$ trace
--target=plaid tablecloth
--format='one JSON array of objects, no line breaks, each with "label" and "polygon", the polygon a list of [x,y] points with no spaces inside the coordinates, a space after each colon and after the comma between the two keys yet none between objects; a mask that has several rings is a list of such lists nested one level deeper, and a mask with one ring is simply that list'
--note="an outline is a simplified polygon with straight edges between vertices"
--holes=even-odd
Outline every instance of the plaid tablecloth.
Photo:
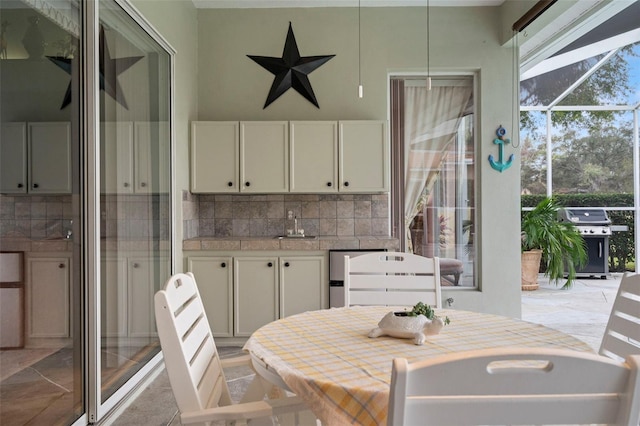
[{"label": "plaid tablecloth", "polygon": [[466,311],[438,309],[436,315],[450,317],[451,323],[443,328],[439,335],[429,336],[423,346],[415,345],[412,339],[400,339],[389,337],[368,338],[368,334],[386,313],[406,308],[376,307],[337,308],[303,313],[276,321],[257,330],[246,343],[244,348],[278,374],[295,393],[306,401],[311,409],[324,425],[358,424],[363,425],[385,425],[386,420],[392,360],[397,357],[405,357],[411,362],[465,350],[511,346],[528,347],[551,347],[587,351],[592,351],[587,344],[571,336],[543,326],[505,317]]}]

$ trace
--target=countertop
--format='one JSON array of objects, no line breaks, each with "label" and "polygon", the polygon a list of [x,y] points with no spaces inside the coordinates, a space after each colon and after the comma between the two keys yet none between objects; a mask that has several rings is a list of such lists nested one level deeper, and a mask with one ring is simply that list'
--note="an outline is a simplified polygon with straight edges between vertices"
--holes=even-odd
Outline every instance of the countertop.
[{"label": "countertop", "polygon": [[209,237],[202,237],[190,239],[183,241],[183,251],[213,250],[223,250],[227,251],[238,250],[303,250],[311,251],[341,249],[353,250],[362,249],[374,249],[385,248],[389,250],[397,250],[399,246],[399,239],[386,236],[350,236],[346,237],[328,236],[322,236],[312,239],[308,239],[265,237],[227,237],[223,238]]}]

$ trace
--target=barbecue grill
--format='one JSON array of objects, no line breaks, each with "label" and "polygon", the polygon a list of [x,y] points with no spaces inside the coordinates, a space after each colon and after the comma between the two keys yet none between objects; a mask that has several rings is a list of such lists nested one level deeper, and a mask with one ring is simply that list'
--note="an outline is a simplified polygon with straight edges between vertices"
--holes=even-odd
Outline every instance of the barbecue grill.
[{"label": "barbecue grill", "polygon": [[558,211],[558,217],[561,222],[570,222],[574,224],[582,235],[585,241],[587,250],[588,260],[584,267],[576,270],[578,275],[585,275],[592,276],[601,275],[601,279],[605,279],[609,273],[609,267],[608,263],[609,253],[609,238],[612,234],[611,221],[604,209],[591,209],[563,208]]}]

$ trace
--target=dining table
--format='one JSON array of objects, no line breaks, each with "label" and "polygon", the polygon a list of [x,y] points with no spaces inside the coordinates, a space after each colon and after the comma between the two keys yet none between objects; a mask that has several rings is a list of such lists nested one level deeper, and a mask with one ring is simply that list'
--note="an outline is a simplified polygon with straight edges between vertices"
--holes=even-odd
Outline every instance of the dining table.
[{"label": "dining table", "polygon": [[353,306],[304,312],[269,323],[253,333],[242,348],[251,355],[255,371],[270,382],[294,393],[303,399],[316,417],[325,425],[385,425],[389,398],[392,360],[400,357],[412,362],[463,351],[487,348],[512,347],[549,347],[594,352],[589,345],[574,337],[551,328],[517,319],[492,314],[452,309],[435,309],[435,314],[450,321],[435,335],[429,335],[423,344],[417,346],[412,339],[386,336],[368,337],[370,331],[378,326],[379,321],[389,312],[406,311],[411,307],[370,306]]}]

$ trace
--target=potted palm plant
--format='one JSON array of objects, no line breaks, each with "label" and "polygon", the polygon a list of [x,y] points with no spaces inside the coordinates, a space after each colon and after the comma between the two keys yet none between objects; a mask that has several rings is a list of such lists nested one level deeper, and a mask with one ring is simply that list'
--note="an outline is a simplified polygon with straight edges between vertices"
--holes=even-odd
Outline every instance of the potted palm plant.
[{"label": "potted palm plant", "polygon": [[558,218],[558,211],[560,207],[552,197],[546,197],[534,209],[524,214],[521,223],[522,277],[522,290],[534,290],[538,288],[537,278],[541,260],[545,265],[545,275],[556,284],[567,276],[563,288],[569,288],[576,279],[576,270],[584,266],[587,260],[586,246],[582,236],[574,224],[567,222],[561,222]]}]

